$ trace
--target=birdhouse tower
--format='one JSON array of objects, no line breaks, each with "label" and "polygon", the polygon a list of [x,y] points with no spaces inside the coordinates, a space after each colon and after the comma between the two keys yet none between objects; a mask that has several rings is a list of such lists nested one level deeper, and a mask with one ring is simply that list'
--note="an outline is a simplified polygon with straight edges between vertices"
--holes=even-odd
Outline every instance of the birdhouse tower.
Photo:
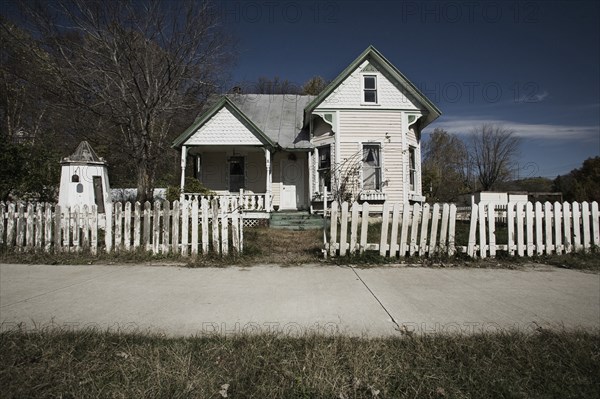
[{"label": "birdhouse tower", "polygon": [[87,141],[82,141],[72,155],[61,160],[61,178],[58,204],[62,207],[72,207],[76,205],[82,207],[85,205],[97,205],[98,213],[104,213],[106,204],[110,203],[111,199],[110,194],[110,189],[106,161],[102,158],[98,157]]}]

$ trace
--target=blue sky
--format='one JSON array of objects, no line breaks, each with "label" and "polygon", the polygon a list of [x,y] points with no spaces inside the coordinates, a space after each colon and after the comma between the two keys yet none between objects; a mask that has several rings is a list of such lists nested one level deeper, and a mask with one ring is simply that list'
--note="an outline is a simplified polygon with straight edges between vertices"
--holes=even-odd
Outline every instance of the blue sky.
[{"label": "blue sky", "polygon": [[443,116],[426,129],[425,134],[437,127],[465,136],[474,127],[486,122],[500,123],[512,129],[523,138],[519,159],[515,161],[519,177],[543,176],[553,178],[580,166],[586,158],[600,155],[600,3],[589,1],[397,1],[246,1],[228,0],[219,4],[227,27],[239,40],[239,60],[232,73],[233,83],[255,82],[260,76],[277,77],[301,84],[316,74],[331,80],[371,43],[379,50],[441,109]]}]

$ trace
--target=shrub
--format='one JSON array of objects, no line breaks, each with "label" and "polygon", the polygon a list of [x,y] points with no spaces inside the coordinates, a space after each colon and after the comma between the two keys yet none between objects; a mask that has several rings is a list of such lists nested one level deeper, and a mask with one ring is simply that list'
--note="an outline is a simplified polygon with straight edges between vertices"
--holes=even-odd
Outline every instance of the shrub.
[{"label": "shrub", "polygon": [[215,193],[204,186],[195,178],[193,177],[186,177],[185,181],[184,192],[191,193],[197,193],[205,195],[214,195]]},{"label": "shrub", "polygon": [[168,186],[167,188],[166,195],[166,199],[170,202],[172,202],[180,199],[181,190],[180,187],[174,186]]}]

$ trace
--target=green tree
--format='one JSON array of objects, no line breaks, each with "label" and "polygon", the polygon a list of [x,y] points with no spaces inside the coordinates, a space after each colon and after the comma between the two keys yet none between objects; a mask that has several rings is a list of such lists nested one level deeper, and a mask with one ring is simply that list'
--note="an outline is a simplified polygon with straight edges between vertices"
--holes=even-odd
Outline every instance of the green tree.
[{"label": "green tree", "polygon": [[469,192],[473,187],[468,160],[467,148],[463,142],[456,136],[451,134],[440,128],[436,128],[431,134],[428,140],[423,142],[422,147],[423,159],[422,168],[423,190],[429,201],[434,202],[452,202],[456,201],[459,195]]},{"label": "green tree", "polygon": [[559,176],[554,180],[553,185],[554,190],[562,192],[564,200],[569,201],[600,201],[600,156],[586,159],[583,163],[582,167],[571,171],[567,175]]}]

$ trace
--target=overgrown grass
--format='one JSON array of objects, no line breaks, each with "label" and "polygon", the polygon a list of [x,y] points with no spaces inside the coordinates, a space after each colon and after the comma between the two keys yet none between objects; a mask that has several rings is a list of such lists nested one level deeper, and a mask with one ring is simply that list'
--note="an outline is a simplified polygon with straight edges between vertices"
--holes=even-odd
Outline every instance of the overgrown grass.
[{"label": "overgrown grass", "polygon": [[56,331],[28,332],[12,331],[0,333],[0,388],[3,398],[39,397],[86,398],[106,397],[167,398],[438,398],[446,397],[469,398],[597,398],[600,394],[600,336],[598,332],[542,332],[531,334],[512,332],[465,336],[432,335],[370,339],[335,336],[309,335],[294,338],[274,335],[222,336],[167,338],[155,335],[109,333],[89,330],[80,332]]}]

